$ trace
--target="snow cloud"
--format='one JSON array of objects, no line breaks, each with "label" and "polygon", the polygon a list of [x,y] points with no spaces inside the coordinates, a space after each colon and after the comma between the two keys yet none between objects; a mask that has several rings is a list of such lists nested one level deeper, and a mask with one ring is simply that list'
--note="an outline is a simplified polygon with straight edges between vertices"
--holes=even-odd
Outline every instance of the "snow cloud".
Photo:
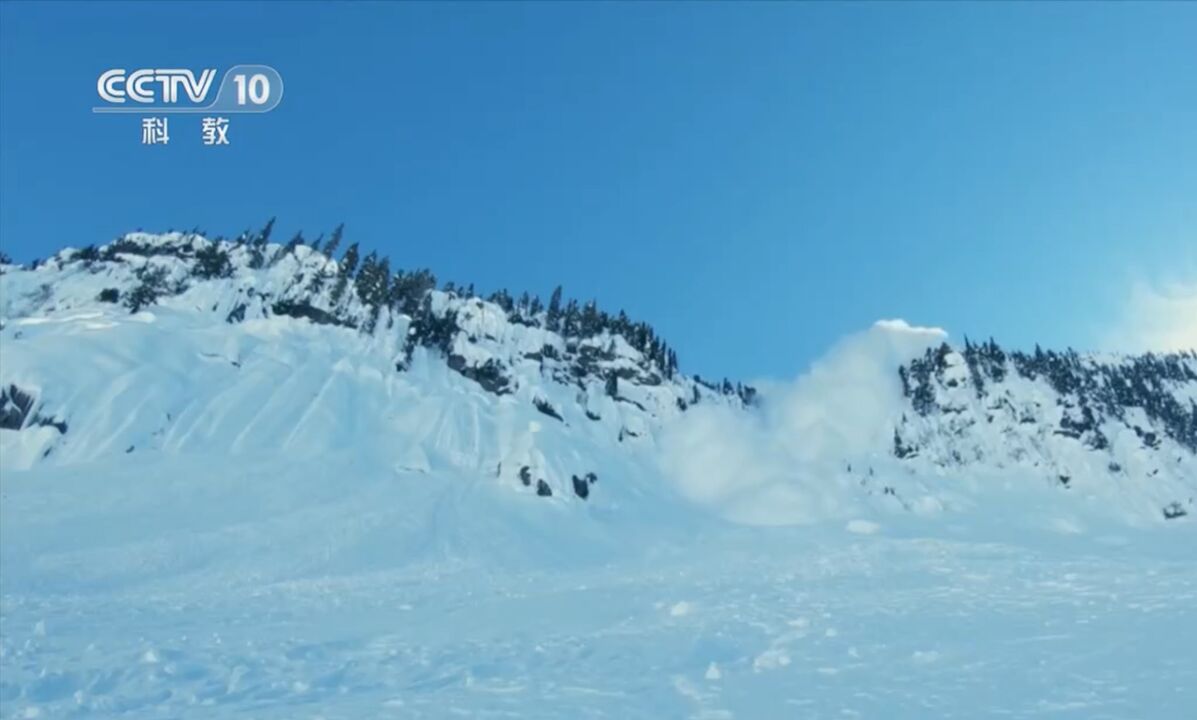
[{"label": "snow cloud", "polygon": [[1190,283],[1177,283],[1162,285],[1139,282],[1133,286],[1121,317],[1105,343],[1109,349],[1126,352],[1192,350],[1197,348],[1197,281]]},{"label": "snow cloud", "polygon": [[900,320],[878,322],[868,330],[844,338],[806,372],[791,382],[761,383],[762,413],[745,414],[721,407],[697,405],[665,433],[662,444],[662,468],[685,496],[700,504],[707,505],[734,521],[760,525],[797,524],[843,514],[852,495],[836,484],[844,459],[887,445],[894,421],[903,408],[896,366],[946,339],[947,334],[941,329],[913,327]]}]

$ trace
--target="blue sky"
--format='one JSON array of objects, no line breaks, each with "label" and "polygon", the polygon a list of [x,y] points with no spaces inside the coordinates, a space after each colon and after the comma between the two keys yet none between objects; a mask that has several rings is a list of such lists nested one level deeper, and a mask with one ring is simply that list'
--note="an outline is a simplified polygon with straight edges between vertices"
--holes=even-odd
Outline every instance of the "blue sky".
[{"label": "blue sky", "polygon": [[[554,286],[648,320],[678,349],[684,369],[718,377],[792,376],[841,336],[888,316],[1015,344],[1098,347],[1126,314],[1133,287],[1193,282],[1197,253],[1197,4],[736,4],[630,3],[437,4],[40,4],[3,2],[0,13],[0,247],[21,261],[133,230],[200,227],[227,236],[278,215],[281,236],[302,228],[310,236],[345,221],[347,236],[407,267],[431,267],[441,279],[548,294]],[[175,117],[167,147],[141,147],[138,116],[94,116],[96,76],[110,67],[227,67],[241,62],[273,65],[287,82],[283,104],[266,116],[232,116],[229,148],[203,147],[197,118]]]}]

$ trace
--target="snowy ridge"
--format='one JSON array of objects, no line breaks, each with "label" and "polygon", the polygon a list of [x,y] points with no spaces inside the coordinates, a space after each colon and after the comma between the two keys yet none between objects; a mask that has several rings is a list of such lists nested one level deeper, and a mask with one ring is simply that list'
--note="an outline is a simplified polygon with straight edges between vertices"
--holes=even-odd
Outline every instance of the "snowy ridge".
[{"label": "snowy ridge", "polygon": [[395,469],[427,472],[450,469],[482,473],[548,496],[585,496],[607,467],[651,448],[660,425],[697,402],[741,407],[743,398],[673,371],[655,339],[656,361],[610,328],[571,334],[546,329],[546,314],[431,288],[426,276],[397,274],[392,302],[371,303],[370,289],[352,276],[337,293],[344,266],[305,244],[274,245],[259,238],[230,242],[177,233],[154,235],[134,233],[104,247],[64,251],[30,269],[7,265],[0,276],[0,338],[3,344],[0,448],[4,468],[85,463],[139,452],[241,454],[280,452],[313,455],[350,446],[385,447]]},{"label": "snowy ridge", "polygon": [[944,332],[888,321],[843,342],[794,383],[770,388],[758,399],[755,389],[726,381],[716,386],[678,372],[675,354],[646,326],[585,306],[496,294],[487,300],[453,287],[437,290],[430,272],[395,273],[372,253],[360,264],[355,244],[335,261],[340,232],[321,250],[298,241],[271,244],[267,229],[229,242],[183,233],[129,234],[105,246],[65,250],[32,268],[0,267],[0,467],[11,469],[116,461],[133,454],[314,457],[355,447],[395,473],[484,476],[526,494],[613,507],[645,494],[682,496],[739,522],[784,524],[880,513],[932,514],[975,506],[977,477],[992,477],[994,486],[1035,483],[1103,507],[1127,508],[1135,521],[1179,520],[1192,513],[1197,484],[1197,355],[1090,357],[1072,353],[1006,351],[992,342],[953,349]]},{"label": "snowy ridge", "polygon": [[1166,520],[1192,514],[1197,487],[1197,352],[1137,356],[1083,356],[1073,351],[1006,352],[992,341],[978,346],[968,342],[959,350],[943,342],[898,370],[909,405],[894,429],[893,454],[905,463],[929,472],[956,473],[978,467],[1036,475],[1078,493],[1105,492],[1112,501],[1142,507],[1145,513],[1156,507]]}]

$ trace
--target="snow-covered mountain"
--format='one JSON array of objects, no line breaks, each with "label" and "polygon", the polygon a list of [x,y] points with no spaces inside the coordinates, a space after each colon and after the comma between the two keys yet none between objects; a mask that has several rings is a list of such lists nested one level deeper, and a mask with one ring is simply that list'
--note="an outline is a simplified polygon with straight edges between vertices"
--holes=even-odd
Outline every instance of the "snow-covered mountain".
[{"label": "snow-covered mountain", "polygon": [[1196,579],[1191,554],[1197,359],[1191,354],[1126,357],[1007,351],[992,343],[952,348],[944,332],[887,320],[841,341],[794,381],[748,386],[690,378],[651,327],[588,305],[435,287],[430,272],[396,273],[376,255],[358,262],[352,245],[339,260],[298,241],[279,246],[260,233],[231,243],[174,233],[128,235],[106,246],[63,251],[34,267],[0,266],[0,718],[593,717],[643,718],[1164,716],[1193,703]]},{"label": "snow-covered mountain", "polygon": [[1059,483],[1060,488],[1089,491],[1103,486],[1114,500],[1134,505],[1149,497],[1165,519],[1181,518],[1192,511],[1197,478],[1197,352],[1134,356],[1085,356],[1072,351],[1007,352],[992,341],[956,350],[944,343],[897,369],[909,409],[896,424],[893,437],[893,455],[907,462],[929,464],[945,470],[983,466],[1042,476]]},{"label": "snow-covered mountain", "polygon": [[677,373],[675,356],[646,325],[573,303],[474,297],[464,292],[435,290],[430,273],[392,273],[371,255],[357,269],[354,246],[339,263],[305,244],[269,244],[262,235],[230,243],[171,232],[164,235],[131,234],[100,248],[64,251],[31,269],[5,265],[1,277],[3,360],[0,381],[0,452],[4,468],[73,465],[139,453],[316,455],[349,447],[385,449],[389,465],[421,473],[448,469],[472,472],[541,496],[588,498],[592,485],[645,454],[661,425],[696,402],[742,407],[751,399],[751,388],[715,385]]},{"label": "snow-covered mountain", "polygon": [[[105,246],[64,250],[34,267],[0,266],[0,466],[11,469],[72,466],[144,454],[314,457],[355,447],[400,472],[469,474],[558,502],[624,506],[640,494],[681,493],[699,501],[717,496],[690,479],[705,472],[689,461],[710,454],[709,467],[730,455],[723,430],[710,435],[691,432],[711,417],[781,436],[765,443],[786,448],[771,471],[782,485],[817,489],[823,504],[854,513],[864,505],[900,511],[942,511],[961,490],[958,477],[1016,479],[1131,508],[1137,518],[1178,519],[1192,512],[1197,486],[1197,353],[1127,357],[1007,351],[992,342],[953,349],[942,333],[879,322],[863,348],[826,357],[791,389],[762,394],[744,384],[712,383],[679,372],[676,356],[649,326],[578,303],[495,294],[484,300],[469,289],[437,288],[430,272],[391,272],[389,261],[372,254],[359,262],[356,244],[335,260],[340,231],[319,249],[300,242],[270,243],[269,230],[232,241],[211,241],[197,234],[129,234]],[[754,439],[738,448],[747,458],[759,455]],[[734,474],[753,475],[752,460],[744,460]]]}]

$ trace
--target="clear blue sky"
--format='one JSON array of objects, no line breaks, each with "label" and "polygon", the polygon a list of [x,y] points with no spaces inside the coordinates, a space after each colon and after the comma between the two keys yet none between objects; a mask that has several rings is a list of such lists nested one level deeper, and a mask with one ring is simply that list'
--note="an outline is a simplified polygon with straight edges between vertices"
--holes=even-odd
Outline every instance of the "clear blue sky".
[{"label": "clear blue sky", "polygon": [[[443,279],[546,294],[559,282],[572,295],[649,320],[678,349],[684,370],[720,377],[792,376],[838,337],[886,316],[1020,344],[1091,346],[1126,296],[1128,279],[1197,266],[1197,4],[682,4],[317,4],[1,3],[0,14],[0,247],[21,261],[136,229],[201,228],[228,236],[277,215],[282,237],[302,228],[310,236],[345,221],[349,238],[390,254],[401,267],[429,266]],[[108,67],[227,67],[240,63],[272,64],[287,82],[283,104],[266,116],[233,116],[228,149],[201,146],[197,118],[175,117],[168,147],[142,147],[138,116],[94,116],[96,76]]]}]

